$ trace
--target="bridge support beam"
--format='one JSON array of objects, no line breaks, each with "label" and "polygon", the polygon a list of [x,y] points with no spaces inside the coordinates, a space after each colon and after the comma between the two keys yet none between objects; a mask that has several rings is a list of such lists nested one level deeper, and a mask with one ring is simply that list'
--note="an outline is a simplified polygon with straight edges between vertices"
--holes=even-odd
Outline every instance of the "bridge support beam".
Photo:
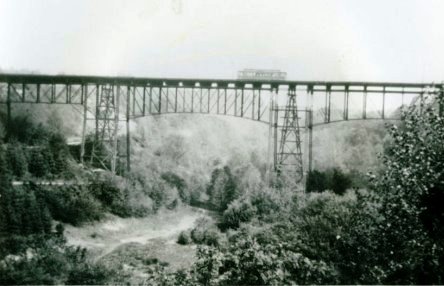
[{"label": "bridge support beam", "polygon": [[81,141],[80,154],[80,160],[81,164],[84,164],[85,150],[86,131],[87,127],[88,101],[88,92],[87,85],[82,85],[82,94],[83,112],[82,133]]},{"label": "bridge support beam", "polygon": [[[303,180],[304,176],[303,171],[302,148],[302,144],[300,131],[301,129],[299,121],[300,119],[297,106],[296,90],[296,86],[290,86],[288,92],[287,99],[287,103],[282,109],[275,104],[274,113],[275,117],[274,128],[274,148],[275,152],[274,156],[275,160],[274,167],[278,176],[283,176],[284,180],[290,182],[298,184]],[[279,112],[283,112],[283,122],[279,123]],[[280,140],[278,140],[278,134],[280,131]]]},{"label": "bridge support beam", "polygon": [[[130,94],[131,96],[130,87],[128,87],[127,97],[127,101],[126,120],[126,171],[129,173],[131,170],[130,148],[131,141],[130,134],[130,111],[131,113],[130,107],[131,99]],[[134,103],[135,102],[135,98],[133,98]]]}]

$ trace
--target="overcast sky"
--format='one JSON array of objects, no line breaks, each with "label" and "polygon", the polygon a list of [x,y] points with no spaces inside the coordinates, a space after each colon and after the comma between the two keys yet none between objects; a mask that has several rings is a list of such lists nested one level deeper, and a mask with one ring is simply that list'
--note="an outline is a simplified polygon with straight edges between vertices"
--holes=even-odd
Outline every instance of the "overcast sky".
[{"label": "overcast sky", "polygon": [[59,0],[0,0],[0,69],[31,70],[52,74],[124,75],[147,77],[179,77],[234,78],[238,70],[246,68],[279,69],[288,72],[288,79],[299,80],[342,80],[440,82],[444,79],[444,1],[420,0],[416,1],[402,0],[297,1],[259,0],[155,0],[133,1],[107,0],[98,1],[90,0],[63,1]]}]

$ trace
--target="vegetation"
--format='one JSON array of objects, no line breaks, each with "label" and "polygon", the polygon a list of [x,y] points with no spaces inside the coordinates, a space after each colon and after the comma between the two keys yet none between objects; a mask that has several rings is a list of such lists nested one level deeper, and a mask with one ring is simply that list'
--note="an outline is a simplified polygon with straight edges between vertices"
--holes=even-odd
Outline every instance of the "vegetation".
[{"label": "vegetation", "polygon": [[[444,121],[431,106],[424,106],[424,111],[420,116],[414,109],[406,111],[402,124],[388,127],[390,137],[381,156],[382,167],[365,178],[358,171],[344,171],[338,168],[315,170],[309,174],[306,184],[307,194],[288,187],[268,188],[263,182],[263,172],[259,163],[215,162],[207,181],[154,166],[149,177],[140,169],[128,174],[128,181],[86,171],[79,172],[73,165],[62,136],[53,130],[47,130],[42,126],[30,126],[30,130],[44,130],[37,139],[28,140],[29,131],[6,130],[5,143],[0,150],[0,284],[71,284],[101,284],[118,280],[112,269],[89,261],[84,250],[67,246],[64,240],[62,223],[54,227],[54,220],[75,225],[100,218],[107,212],[122,216],[146,215],[164,207],[173,209],[182,204],[201,204],[213,211],[215,219],[200,219],[193,228],[180,234],[176,243],[184,245],[193,243],[198,244],[195,263],[188,269],[171,272],[156,257],[145,261],[148,285],[201,285],[360,284],[442,284],[444,280],[444,212],[442,208],[444,197]],[[52,178],[56,176],[80,178],[87,183],[50,190],[31,182],[37,178]],[[171,155],[175,163],[181,159],[184,143],[175,137],[174,146],[179,144],[181,152]],[[26,185],[13,188],[10,181],[19,179],[32,181]],[[29,126],[22,117],[13,124]],[[169,153],[162,149],[154,153]]]},{"label": "vegetation", "polygon": [[346,174],[338,168],[332,168],[334,169],[329,169],[324,172],[314,170],[308,173],[306,185],[306,192],[322,192],[326,190],[330,190],[339,195],[344,194],[346,190],[353,186],[354,187],[362,187],[358,184],[352,185],[352,178],[358,177],[354,174]]},{"label": "vegetation", "polygon": [[[323,191],[323,193],[294,194],[290,204],[286,205],[270,196],[262,196],[262,203],[255,202],[258,193],[251,192],[240,195],[225,209],[221,221],[230,230],[224,233],[227,243],[222,238],[218,246],[200,246],[197,253],[198,259],[191,269],[173,274],[164,273],[160,268],[147,281],[159,283],[182,283],[191,285],[224,284],[442,284],[444,279],[444,237],[442,201],[444,197],[443,159],[444,151],[444,121],[431,106],[425,106],[425,111],[420,115],[413,110],[406,111],[402,125],[389,127],[391,140],[382,156],[383,168],[377,173],[371,175],[368,190],[345,190],[355,182],[363,182],[362,178],[354,178],[339,171],[313,172],[307,184],[314,191]],[[259,211],[261,205],[266,205],[262,209],[275,209],[270,213]]]}]

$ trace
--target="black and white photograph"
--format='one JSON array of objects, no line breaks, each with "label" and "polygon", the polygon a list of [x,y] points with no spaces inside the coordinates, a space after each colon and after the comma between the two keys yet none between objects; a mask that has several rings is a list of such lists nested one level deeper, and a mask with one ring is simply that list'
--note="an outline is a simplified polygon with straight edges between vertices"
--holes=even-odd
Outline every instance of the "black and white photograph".
[{"label": "black and white photograph", "polygon": [[424,285],[444,285],[444,0],[0,0],[0,285]]}]

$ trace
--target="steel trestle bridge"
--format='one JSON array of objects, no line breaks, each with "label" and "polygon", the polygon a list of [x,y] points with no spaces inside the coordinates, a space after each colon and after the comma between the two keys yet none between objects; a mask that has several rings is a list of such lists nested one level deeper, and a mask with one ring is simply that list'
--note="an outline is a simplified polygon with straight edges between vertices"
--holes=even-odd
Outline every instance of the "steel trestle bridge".
[{"label": "steel trestle bridge", "polygon": [[[248,119],[268,124],[269,128],[269,158],[272,154],[273,169],[278,173],[289,171],[297,182],[303,180],[304,170],[312,170],[312,151],[313,127],[324,124],[350,120],[400,120],[400,109],[429,95],[444,97],[444,84],[369,82],[342,82],[306,81],[223,79],[185,79],[51,75],[23,74],[0,74],[0,104],[6,104],[8,120],[11,120],[11,106],[18,103],[39,104],[58,104],[81,105],[83,112],[81,151],[80,157],[82,162],[89,160],[99,162],[101,166],[115,173],[119,158],[124,158],[127,172],[131,169],[130,146],[130,120],[145,116],[175,113],[193,113],[226,115]],[[85,143],[88,133],[88,121],[93,122],[94,143],[89,156],[85,151]],[[126,135],[125,150],[121,151],[119,147],[119,130],[124,130]],[[441,115],[443,110],[439,107]]]}]

